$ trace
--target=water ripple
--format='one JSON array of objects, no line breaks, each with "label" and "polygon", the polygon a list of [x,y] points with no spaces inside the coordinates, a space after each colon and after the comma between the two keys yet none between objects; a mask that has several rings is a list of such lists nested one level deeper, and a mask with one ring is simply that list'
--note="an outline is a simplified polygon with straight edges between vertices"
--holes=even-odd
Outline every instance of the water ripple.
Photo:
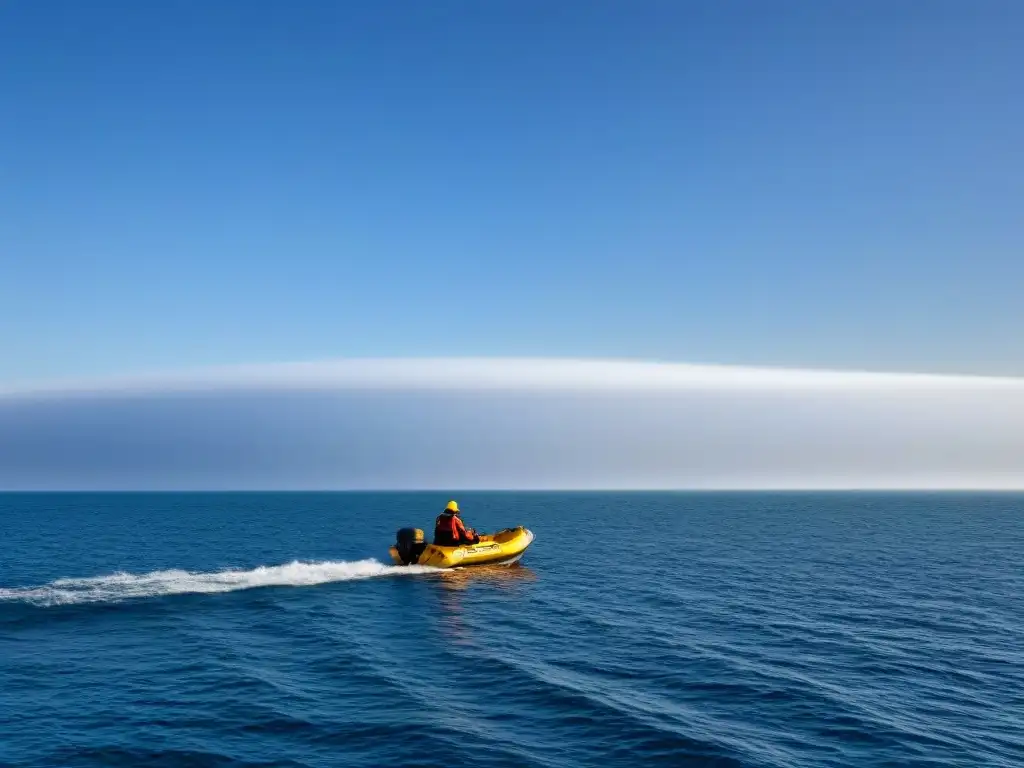
[{"label": "water ripple", "polygon": [[[420,519],[430,500],[417,495],[271,495],[2,497],[5,529],[0,561],[0,764],[6,766],[478,766],[482,768],[652,765],[745,768],[845,768],[849,766],[1024,766],[1024,498],[931,495],[477,495],[464,501],[480,528],[528,522],[539,536],[521,568],[441,573],[388,567],[375,560],[398,526]],[[356,531],[331,544],[324,531]]]}]

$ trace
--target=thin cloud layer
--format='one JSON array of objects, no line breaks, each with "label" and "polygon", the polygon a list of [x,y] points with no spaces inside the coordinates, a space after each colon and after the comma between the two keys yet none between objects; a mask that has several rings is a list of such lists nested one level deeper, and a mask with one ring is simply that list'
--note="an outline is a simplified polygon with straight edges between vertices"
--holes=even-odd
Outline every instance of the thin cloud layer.
[{"label": "thin cloud layer", "polygon": [[472,358],[436,359],[401,358],[397,359],[367,359],[208,368],[201,370],[80,380],[45,382],[0,388],[0,397],[22,397],[62,395],[145,393],[221,390],[322,390],[345,389],[396,390],[667,391],[716,389],[804,391],[808,390],[955,390],[966,388],[1000,390],[1024,390],[1024,379],[1002,377],[960,376],[911,373],[885,373],[621,361],[561,359]]},{"label": "thin cloud layer", "polygon": [[54,489],[247,488],[1024,488],[1024,380],[1010,378],[862,373],[574,360],[412,360],[366,360],[219,369],[180,374],[60,383],[8,389],[0,394],[0,487]]}]

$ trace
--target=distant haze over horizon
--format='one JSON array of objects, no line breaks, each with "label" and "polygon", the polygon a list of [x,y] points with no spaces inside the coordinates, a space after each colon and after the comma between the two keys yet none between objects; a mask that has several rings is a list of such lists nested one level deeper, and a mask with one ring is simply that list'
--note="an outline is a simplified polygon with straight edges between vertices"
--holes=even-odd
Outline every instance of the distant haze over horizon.
[{"label": "distant haze over horizon", "polygon": [[381,355],[356,358],[268,363],[214,365],[172,369],[129,370],[103,375],[80,376],[67,375],[0,381],[0,397],[37,397],[55,393],[79,395],[130,390],[134,392],[218,387],[247,388],[268,385],[309,389],[320,386],[353,388],[365,384],[376,387],[420,389],[433,386],[501,388],[502,384],[555,386],[582,389],[636,386],[643,388],[713,385],[720,386],[854,386],[867,383],[894,385],[919,384],[924,381],[945,386],[984,382],[1011,387],[1024,383],[1024,375],[977,372],[846,367],[797,368],[779,365],[746,365],[620,357],[491,356],[487,357],[390,357]]},{"label": "distant haze over horizon", "polygon": [[0,392],[0,490],[743,490],[1024,490],[1024,379],[747,368],[593,360],[393,359],[353,360],[211,369],[147,377],[127,377]]}]

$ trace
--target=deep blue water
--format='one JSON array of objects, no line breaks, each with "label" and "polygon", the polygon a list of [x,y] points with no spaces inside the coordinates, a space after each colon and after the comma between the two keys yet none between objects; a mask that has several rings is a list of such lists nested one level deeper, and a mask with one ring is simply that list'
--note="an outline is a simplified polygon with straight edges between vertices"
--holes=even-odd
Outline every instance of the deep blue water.
[{"label": "deep blue water", "polygon": [[0,763],[4,766],[687,766],[1024,766],[1024,497],[1009,495],[675,494],[458,494],[469,524],[485,530],[525,523],[538,536],[520,567],[491,572],[421,573],[381,565],[398,526],[428,527],[447,496],[378,494],[40,495],[0,495]]}]

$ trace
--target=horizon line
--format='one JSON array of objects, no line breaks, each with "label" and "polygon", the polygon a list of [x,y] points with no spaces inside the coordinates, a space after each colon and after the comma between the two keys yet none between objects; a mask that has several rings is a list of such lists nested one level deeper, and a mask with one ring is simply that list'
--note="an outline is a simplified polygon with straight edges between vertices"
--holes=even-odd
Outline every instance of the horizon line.
[{"label": "horizon line", "polygon": [[901,486],[821,486],[667,487],[636,487],[632,486],[589,488],[564,487],[560,488],[527,487],[519,488],[485,487],[469,487],[441,489],[421,488],[205,488],[107,488],[99,489],[77,488],[0,488],[0,494],[240,494],[266,493],[289,494],[427,494],[442,496],[464,494],[555,494],[664,493],[668,494],[781,493],[998,493],[1014,494],[1024,493],[1024,484],[1017,486]]}]

